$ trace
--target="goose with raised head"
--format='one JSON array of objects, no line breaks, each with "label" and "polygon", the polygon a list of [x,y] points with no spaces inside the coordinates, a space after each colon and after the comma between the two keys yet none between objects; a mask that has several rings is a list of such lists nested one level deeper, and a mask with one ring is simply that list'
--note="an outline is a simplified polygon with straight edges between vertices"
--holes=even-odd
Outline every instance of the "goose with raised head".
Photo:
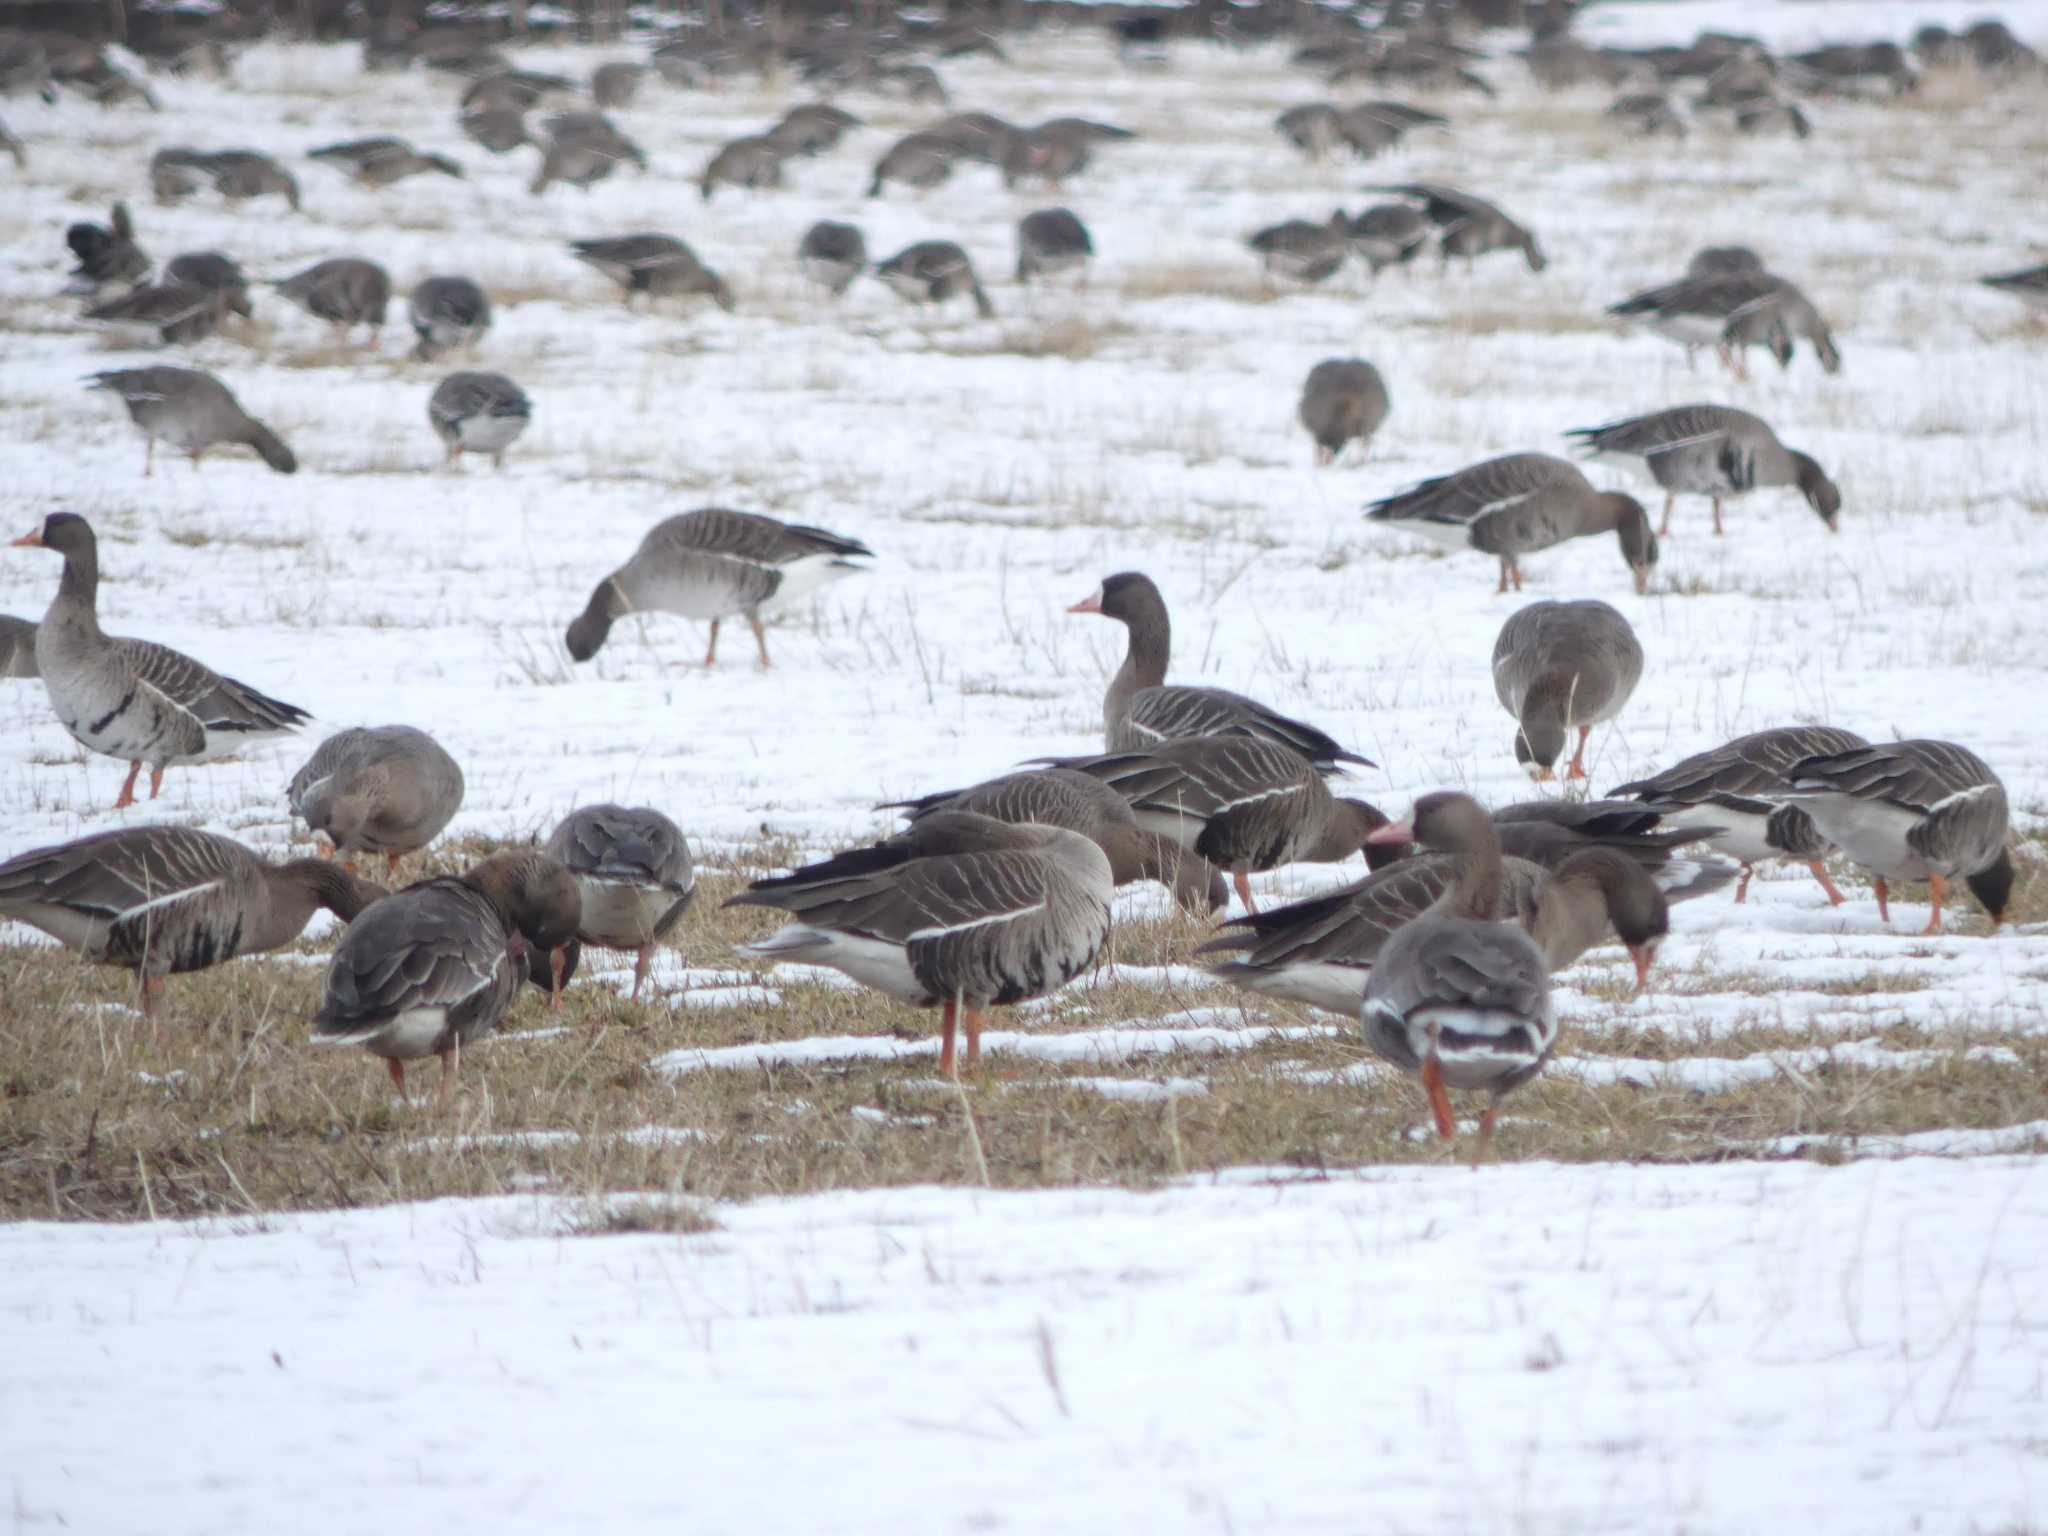
[{"label": "goose with raised head", "polygon": [[1312,437],[1318,468],[1332,464],[1352,441],[1360,442],[1362,454],[1369,451],[1370,441],[1389,414],[1390,406],[1385,383],[1374,365],[1359,358],[1333,358],[1317,363],[1306,377],[1296,412],[1299,420]]},{"label": "goose with raised head", "polygon": [[425,278],[413,289],[408,301],[408,318],[417,338],[413,358],[430,361],[458,347],[473,349],[492,325],[492,308],[482,288],[469,277],[444,275]]},{"label": "goose with raised head", "polygon": [[526,431],[532,416],[532,403],[520,388],[504,375],[492,372],[459,371],[444,378],[431,394],[427,410],[429,424],[447,449],[447,462],[453,466],[465,452],[489,455],[494,468],[502,468],[506,450]]},{"label": "goose with raised head", "polygon": [[577,240],[570,243],[571,253],[619,285],[629,307],[636,296],[644,294],[651,298],[704,296],[712,299],[723,311],[732,312],[736,306],[730,288],[718,274],[705,266],[688,244],[674,237],[651,232],[618,237]]},{"label": "goose with raised head", "polygon": [[326,739],[290,780],[286,796],[293,812],[332,844],[332,854],[352,865],[355,853],[384,854],[388,878],[396,873],[400,858],[423,849],[443,832],[462,804],[466,785],[459,765],[439,743],[417,727],[397,726],[346,729]]},{"label": "goose with raised head", "polygon": [[297,459],[289,447],[265,425],[246,413],[230,389],[214,376],[202,371],[155,365],[144,369],[112,370],[93,375],[88,388],[107,391],[119,397],[146,442],[145,477],[153,474],[153,450],[158,439],[191,456],[195,465],[208,450],[222,444],[252,447],[272,470],[289,475],[297,470]]},{"label": "goose with raised head", "polygon": [[1087,226],[1070,210],[1063,207],[1036,210],[1024,216],[1018,224],[1016,279],[1020,285],[1068,271],[1084,271],[1095,251]]},{"label": "goose with raised head", "polygon": [[324,260],[292,276],[272,283],[280,295],[315,317],[335,326],[338,339],[346,340],[348,332],[358,324],[367,328],[370,346],[377,346],[392,292],[390,277],[380,265],[360,258],[346,257]]},{"label": "goose with raised head", "polygon": [[706,666],[714,665],[720,620],[738,613],[753,630],[762,667],[770,666],[762,610],[786,608],[825,582],[863,569],[874,553],[861,542],[815,527],[787,524],[765,516],[720,508],[705,508],[667,518],[650,530],[630,560],[599,583],[582,614],[567,628],[566,645],[573,660],[587,661],[603,644],[615,619],[634,612],[664,612],[710,621]]},{"label": "goose with raised head", "polygon": [[39,676],[35,655],[36,623],[13,616],[0,614],[0,679],[34,679]]},{"label": "goose with raised head", "polygon": [[135,971],[143,1014],[152,1016],[164,976],[200,970],[245,955],[277,949],[296,940],[316,910],[330,910],[346,924],[387,892],[322,859],[300,859],[274,865],[232,839],[189,827],[143,826],[109,831],[25,853],[0,864],[0,918],[33,926],[98,963]]},{"label": "goose with raised head", "polygon": [[1123,663],[1110,682],[1104,698],[1105,752],[1144,751],[1159,743],[1183,736],[1246,735],[1288,746],[1320,768],[1331,769],[1345,763],[1375,767],[1371,760],[1347,750],[1321,729],[1283,715],[1246,696],[1226,689],[1165,684],[1171,652],[1171,626],[1166,604],[1156,585],[1144,574],[1130,570],[1105,577],[1095,591],[1066,610],[1070,613],[1097,614],[1125,625],[1128,645]]},{"label": "goose with raised head", "polygon": [[672,819],[654,808],[601,804],[579,808],[557,825],[544,850],[569,870],[582,894],[582,916],[576,934],[580,944],[636,953],[632,999],[638,1000],[656,947],[673,933],[696,896],[696,874],[687,839]]},{"label": "goose with raised head", "polygon": [[1573,602],[1538,601],[1521,609],[1504,623],[1493,650],[1492,673],[1499,703],[1518,721],[1513,745],[1517,761],[1539,782],[1551,781],[1568,732],[1576,728],[1579,737],[1564,777],[1568,780],[1587,778],[1583,754],[1593,725],[1614,719],[1626,705],[1641,677],[1645,657],[1627,618],[1606,602],[1586,600]]},{"label": "goose with raised head", "polygon": [[890,842],[841,854],[782,876],[761,880],[726,905],[761,905],[785,910],[796,920],[744,949],[763,958],[827,965],[914,1007],[942,1006],[940,1072],[955,1074],[955,1027],[965,1025],[967,1070],[977,1066],[986,1010],[1049,995],[1093,964],[1109,936],[1115,884],[1109,861],[1095,841],[1075,831],[1040,824],[1014,825],[967,812],[944,812],[915,823],[915,846]]},{"label": "goose with raised head", "polygon": [[1470,267],[1478,255],[1496,251],[1520,251],[1532,272],[1544,272],[1548,262],[1534,234],[1495,205],[1461,189],[1433,183],[1410,183],[1383,186],[1371,189],[1393,193],[1419,201],[1422,213],[1437,228],[1440,265],[1447,268],[1452,257],[1463,256]]},{"label": "goose with raised head", "polygon": [[65,240],[76,261],[67,288],[71,293],[96,294],[103,288],[118,285],[134,286],[146,280],[154,265],[136,240],[132,219],[125,203],[116,202],[112,207],[108,226],[84,221],[73,223],[66,229]]},{"label": "goose with raised head", "polygon": [[800,268],[807,279],[826,290],[835,299],[840,297],[867,268],[868,256],[864,235],[856,225],[829,220],[820,220],[813,224],[801,239],[797,252]]},{"label": "goose with raised head", "polygon": [[928,240],[913,244],[877,265],[875,275],[900,298],[907,303],[937,305],[959,295],[970,296],[981,319],[992,318],[996,312],[980,283],[970,258],[962,247],[951,241]]},{"label": "goose with raised head", "polygon": [[1668,495],[1659,534],[1669,535],[1672,510],[1679,493],[1710,497],[1713,533],[1718,537],[1723,531],[1721,503],[1761,486],[1796,486],[1830,531],[1838,531],[1841,491],[1812,456],[1784,445],[1767,422],[1752,413],[1727,406],[1703,403],[1682,406],[1566,433],[1586,454],[1609,458],[1637,458]]}]

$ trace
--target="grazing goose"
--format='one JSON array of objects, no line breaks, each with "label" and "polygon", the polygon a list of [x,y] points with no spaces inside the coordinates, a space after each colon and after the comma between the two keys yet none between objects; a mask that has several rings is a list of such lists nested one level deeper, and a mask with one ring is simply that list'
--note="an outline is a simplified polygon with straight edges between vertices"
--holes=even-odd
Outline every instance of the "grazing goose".
[{"label": "grazing goose", "polygon": [[1319,283],[1333,276],[1343,265],[1351,249],[1348,217],[1339,209],[1324,223],[1294,219],[1256,231],[1247,240],[1247,245],[1261,256],[1263,273],[1305,283]]},{"label": "grazing goose", "polygon": [[481,110],[466,111],[458,118],[458,127],[463,134],[492,154],[503,155],[535,142],[529,132],[523,110],[511,107],[498,107]]},{"label": "grazing goose", "polygon": [[507,447],[524,433],[531,419],[532,407],[528,397],[509,379],[499,373],[460,371],[447,376],[434,390],[428,403],[428,421],[447,447],[447,461],[452,467],[464,452],[489,454],[494,468],[501,469]]},{"label": "grazing goose", "polygon": [[1548,263],[1533,233],[1491,203],[1456,188],[1430,183],[1409,183],[1374,188],[1419,200],[1424,215],[1438,228],[1441,265],[1447,267],[1453,256],[1465,256],[1470,267],[1478,255],[1500,250],[1521,251],[1531,271],[1541,273]]},{"label": "grazing goose", "polygon": [[1960,875],[1983,904],[1995,928],[2002,921],[2015,876],[2007,847],[2008,801],[2002,782],[1979,757],[1954,743],[1921,739],[1870,745],[1805,758],[1790,766],[1791,800],[1807,812],[1821,836],[1872,873],[1881,919],[1889,922],[1888,881],[1925,879],[1930,885],[1931,914],[1925,933],[1939,933],[1948,880]]},{"label": "grazing goose", "polygon": [[948,812],[920,822],[918,844],[955,850],[919,856],[913,847],[888,843],[847,852],[783,876],[761,880],[726,904],[763,905],[787,911],[797,920],[743,949],[768,959],[827,965],[914,1007],[943,1006],[939,1071],[956,1076],[955,1030],[964,1021],[967,1070],[977,1066],[985,1010],[1049,995],[1093,963],[1109,936],[1114,885],[1110,862],[1092,839],[1067,829],[1035,824],[1017,826],[965,812]]},{"label": "grazing goose", "polygon": [[1351,250],[1366,262],[1374,276],[1389,266],[1406,266],[1426,243],[1432,226],[1417,209],[1407,203],[1389,203],[1369,207],[1348,222],[1346,233]]},{"label": "grazing goose", "polygon": [[161,205],[172,205],[194,195],[213,180],[211,157],[203,152],[184,148],[166,147],[155,152],[150,162],[149,177],[153,197]]},{"label": "grazing goose", "polygon": [[166,266],[164,276],[167,283],[182,284],[221,294],[227,310],[244,318],[252,317],[248,278],[232,258],[215,251],[182,252]]},{"label": "grazing goose", "polygon": [[1639,457],[1668,496],[1659,533],[1667,536],[1677,494],[1707,495],[1712,501],[1714,534],[1722,535],[1721,500],[1739,496],[1759,486],[1796,486],[1831,532],[1838,531],[1841,491],[1810,455],[1786,447],[1761,417],[1732,407],[1703,403],[1682,406],[1597,427],[1567,431],[1581,449],[1595,456]]},{"label": "grazing goose", "polygon": [[141,284],[125,294],[89,307],[81,317],[99,326],[126,345],[168,345],[196,342],[214,334],[227,313],[228,301],[225,293],[178,282]]},{"label": "grazing goose", "polygon": [[1017,282],[1023,286],[1035,278],[1051,277],[1065,271],[1084,270],[1094,251],[1091,236],[1082,221],[1068,208],[1056,207],[1030,212],[1020,220],[1017,231],[1018,255],[1016,269]]},{"label": "grazing goose", "polygon": [[1139,136],[1135,131],[1116,125],[1074,116],[1065,116],[1049,119],[1038,125],[1034,131],[1040,135],[1061,137],[1089,144],[1108,144],[1133,141]]},{"label": "grazing goose", "polygon": [[565,641],[572,659],[581,662],[597,654],[617,617],[636,612],[667,612],[711,622],[705,666],[714,665],[720,621],[728,615],[742,614],[755,635],[762,667],[770,665],[762,616],[763,607],[786,608],[824,582],[866,568],[857,562],[874,556],[861,542],[813,527],[786,524],[761,515],[710,507],[667,518],[650,530],[630,560],[599,583],[584,610],[569,626]]},{"label": "grazing goose", "polygon": [[147,641],[110,637],[101,630],[95,608],[99,575],[94,531],[83,517],[60,511],[14,544],[50,548],[65,557],[60,587],[36,632],[36,662],[55,714],[70,735],[88,749],[131,763],[115,809],[135,803],[134,786],[144,762],[151,766],[150,798],[156,799],[167,766],[208,761],[237,752],[247,744],[288,734],[310,717],[305,710],[268,697],[173,650]]},{"label": "grazing goose", "polygon": [[710,201],[717,186],[724,184],[746,189],[771,189],[783,186],[782,166],[788,151],[781,141],[767,135],[744,136],[730,141],[717,151],[698,179],[702,201]]},{"label": "grazing goose", "polygon": [[1799,107],[1772,92],[1762,92],[1740,97],[1729,104],[1737,131],[1753,136],[1787,133],[1799,140],[1810,138],[1812,130],[1811,122]]},{"label": "grazing goose", "polygon": [[460,164],[444,155],[416,150],[408,141],[393,137],[373,137],[328,145],[309,152],[309,158],[332,165],[362,186],[373,188],[386,187],[408,177],[431,172],[459,179],[466,175]]},{"label": "grazing goose", "polygon": [[931,240],[915,243],[876,266],[876,276],[907,303],[936,305],[963,294],[971,296],[980,318],[992,318],[996,310],[981,287],[968,254],[955,242]]},{"label": "grazing goose", "polygon": [[546,101],[565,103],[578,94],[576,82],[564,76],[508,69],[492,72],[474,80],[460,98],[459,109],[466,112],[511,108],[522,112],[539,106]]},{"label": "grazing goose", "polygon": [[1688,758],[1656,775],[1619,786],[1610,793],[1614,798],[1632,798],[1657,809],[1673,827],[1711,826],[1713,847],[1740,860],[1741,874],[1734,901],[1743,903],[1755,864],[1791,857],[1806,863],[1834,906],[1845,900],[1827,873],[1824,860],[1832,845],[1819,833],[1806,809],[1785,800],[1792,787],[1790,768],[1809,757],[1833,755],[1869,745],[1853,732],[1825,726],[1804,726],[1758,731]]},{"label": "grazing goose", "polygon": [[1986,277],[1978,280],[1982,285],[2019,300],[2031,309],[2038,311],[2048,311],[2048,263],[2030,268]]},{"label": "grazing goose", "polygon": [[913,137],[920,137],[952,159],[968,160],[1000,167],[1006,157],[1010,143],[1023,130],[1001,118],[985,112],[964,112],[951,114]]},{"label": "grazing goose", "polygon": [[1346,750],[1320,729],[1285,716],[1241,694],[1218,688],[1164,684],[1171,653],[1171,626],[1167,608],[1157,586],[1143,573],[1128,571],[1107,576],[1092,594],[1067,609],[1068,613],[1097,614],[1124,624],[1128,633],[1126,658],[1108,686],[1104,701],[1105,752],[1145,752],[1158,743],[1181,737],[1228,735],[1250,736],[1292,748],[1320,769],[1331,770],[1343,763],[1376,766],[1368,759]]},{"label": "grazing goose", "polygon": [[867,266],[867,247],[861,230],[854,225],[822,219],[813,224],[803,236],[798,249],[798,260],[804,275],[835,298],[841,297]]},{"label": "grazing goose", "polygon": [[1554,871],[1575,854],[1596,847],[1626,856],[1643,870],[1669,902],[1677,903],[1709,895],[1738,881],[1740,866],[1734,860],[1703,850],[1721,829],[1718,824],[1675,824],[1660,810],[1631,801],[1542,799],[1503,806],[1493,812],[1497,835],[1506,853]]},{"label": "grazing goose", "polygon": [[244,955],[278,949],[297,938],[317,908],[331,911],[346,924],[386,892],[324,860],[304,858],[274,866],[232,839],[190,827],[144,826],[105,832],[25,853],[0,864],[0,918],[33,926],[98,963],[135,971],[143,1014],[152,1017],[164,975],[201,970]]},{"label": "grazing goose", "polygon": [[509,1008],[525,975],[528,950],[547,953],[558,978],[581,916],[581,896],[574,878],[553,859],[532,851],[494,853],[462,874],[421,881],[374,904],[352,923],[329,965],[322,1004],[313,1017],[314,1044],[357,1044],[385,1060],[394,1085],[405,1095],[405,1062],[436,1054],[443,1062],[440,1099],[444,1104],[460,1069],[461,1047],[491,1032]]},{"label": "grazing goose", "polygon": [[955,150],[948,142],[928,132],[916,132],[898,141],[875,164],[867,194],[871,198],[880,197],[886,184],[894,182],[924,192],[943,183],[950,177]]},{"label": "grazing goose", "polygon": [[160,439],[179,451],[190,454],[195,466],[208,449],[221,444],[240,444],[252,447],[273,471],[286,474],[295,473],[298,463],[290,448],[267,427],[246,413],[228,387],[209,373],[187,369],[156,365],[149,368],[105,371],[94,375],[88,389],[106,390],[118,396],[146,441],[145,478],[153,473],[153,445]]},{"label": "grazing goose", "polygon": [[1398,145],[1405,135],[1418,128],[1449,126],[1449,120],[1439,115],[1395,101],[1373,100],[1346,107],[1338,113],[1338,134],[1360,159],[1370,159]]},{"label": "grazing goose", "polygon": [[528,191],[537,196],[558,181],[586,190],[611,174],[620,161],[630,161],[644,172],[648,161],[644,152],[600,113],[573,113],[552,117],[542,124],[549,137],[541,166]]},{"label": "grazing goose", "polygon": [[1328,102],[1312,102],[1289,108],[1278,115],[1274,122],[1275,131],[1314,161],[1318,161],[1339,144],[1345,142],[1342,117],[1339,108]]},{"label": "grazing goose", "polygon": [[395,874],[401,857],[424,848],[443,832],[464,800],[465,782],[459,765],[429,734],[407,725],[346,729],[326,739],[288,783],[287,797],[293,813],[331,842],[333,855],[351,863],[356,853],[384,854],[388,877]]},{"label": "grazing goose", "polygon": [[591,96],[597,106],[606,109],[631,105],[648,72],[648,65],[629,61],[613,61],[599,66],[593,71],[590,87]]},{"label": "grazing goose", "polygon": [[270,157],[253,150],[229,150],[206,152],[173,149],[159,152],[151,161],[151,188],[160,201],[174,201],[197,190],[197,178],[209,179],[215,190],[232,203],[269,195],[282,196],[295,213],[300,207],[300,194],[296,180]]},{"label": "grazing goose", "polygon": [[1522,608],[1505,622],[1494,646],[1492,666],[1495,690],[1502,707],[1518,721],[1514,745],[1516,759],[1539,783],[1551,780],[1568,731],[1575,727],[1579,738],[1565,775],[1567,780],[1587,778],[1583,756],[1592,725],[1614,719],[1626,705],[1640,679],[1645,657],[1629,623],[1612,605],[1594,599],[1572,602],[1539,601]]},{"label": "grazing goose", "polygon": [[849,129],[861,126],[861,120],[839,108],[828,104],[814,103],[791,108],[778,123],[769,130],[768,136],[778,142],[787,154],[814,157],[834,148]]},{"label": "grazing goose", "polygon": [[392,291],[390,277],[379,264],[359,258],[345,257],[325,260],[290,277],[273,283],[280,295],[317,318],[335,326],[337,339],[345,342],[348,332],[359,323],[367,328],[371,347],[377,347]]},{"label": "grazing goose", "polygon": [[1090,164],[1095,139],[1089,135],[1067,131],[1050,125],[1014,132],[1004,146],[1000,167],[1005,186],[1015,190],[1029,180],[1056,190],[1070,177],[1078,174]]},{"label": "grazing goose", "polygon": [[1626,94],[1615,99],[1606,110],[1606,114],[1631,128],[1639,137],[1650,138],[1666,136],[1681,140],[1687,138],[1688,130],[1685,121],[1661,90]]},{"label": "grazing goose", "polygon": [[632,1000],[638,1000],[656,946],[676,928],[696,895],[696,875],[687,840],[671,818],[654,809],[602,804],[574,810],[553,832],[543,850],[571,873],[581,891],[582,913],[576,934],[580,944],[636,952]]},{"label": "grazing goose", "polygon": [[619,285],[630,308],[636,295],[645,294],[650,298],[708,296],[726,313],[736,309],[732,292],[721,277],[702,263],[687,243],[667,235],[643,233],[619,237],[576,240],[569,246],[574,255]]},{"label": "grazing goose", "polygon": [[464,276],[438,276],[425,279],[412,290],[408,304],[408,319],[418,339],[412,356],[420,360],[431,360],[458,347],[474,348],[491,326],[492,312],[488,298],[474,281]]},{"label": "grazing goose", "polygon": [[85,221],[71,224],[66,231],[65,241],[76,260],[66,291],[93,295],[103,288],[121,284],[132,286],[146,280],[152,269],[152,262],[136,241],[132,219],[124,203],[114,203],[107,227]]},{"label": "grazing goose", "polygon": [[1333,463],[1351,441],[1360,441],[1362,454],[1369,452],[1370,440],[1388,416],[1390,405],[1385,385],[1377,369],[1365,360],[1331,358],[1316,364],[1307,375],[1298,406],[1298,418],[1315,443],[1315,461],[1319,468]]},{"label": "grazing goose", "polygon": [[1523,586],[1519,558],[1574,539],[1614,532],[1638,593],[1646,593],[1660,552],[1645,509],[1633,498],[1619,492],[1600,492],[1569,462],[1544,454],[1520,453],[1498,457],[1422,483],[1367,506],[1368,519],[1395,525],[1453,549],[1470,548],[1496,556],[1500,567],[1499,594]]},{"label": "grazing goose", "polygon": [[39,675],[35,655],[35,634],[37,626],[33,622],[9,615],[0,614],[0,679],[36,679]]},{"label": "grazing goose", "polygon": [[1698,278],[1746,272],[1761,272],[1765,270],[1764,262],[1754,249],[1743,245],[1701,247],[1688,262],[1687,277]]},{"label": "grazing goose", "polygon": [[1697,348],[1711,344],[1737,377],[1747,379],[1746,349],[1754,344],[1766,347],[1783,367],[1790,367],[1796,337],[1808,338],[1827,373],[1839,372],[1841,357],[1830,331],[1809,299],[1792,284],[1766,271],[1748,270],[1687,279],[1637,294],[1607,309],[1610,315],[1635,320],[1685,347],[1689,362]]}]

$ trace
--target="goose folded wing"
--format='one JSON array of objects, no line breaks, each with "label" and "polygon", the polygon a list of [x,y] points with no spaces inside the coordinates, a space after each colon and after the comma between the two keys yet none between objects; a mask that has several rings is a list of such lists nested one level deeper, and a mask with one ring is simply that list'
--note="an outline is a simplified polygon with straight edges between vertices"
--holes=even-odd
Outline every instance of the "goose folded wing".
[{"label": "goose folded wing", "polygon": [[489,905],[473,893],[438,886],[409,893],[414,899],[377,903],[359,917],[332,962],[327,981],[328,1005],[321,1012],[344,1022],[387,1019],[412,1009],[453,1008],[495,985],[508,959],[508,936]]},{"label": "goose folded wing", "polygon": [[1442,855],[1409,859],[1332,893],[1233,920],[1230,926],[1239,930],[1204,943],[1196,953],[1217,953],[1240,949],[1242,962],[1254,968],[1313,963],[1369,965],[1393,933],[1429,909],[1449,887],[1453,861]]},{"label": "goose folded wing", "polygon": [[308,712],[215,673],[187,655],[149,641],[127,639],[113,642],[134,677],[189,713],[209,732],[265,732],[285,729],[309,718]]}]

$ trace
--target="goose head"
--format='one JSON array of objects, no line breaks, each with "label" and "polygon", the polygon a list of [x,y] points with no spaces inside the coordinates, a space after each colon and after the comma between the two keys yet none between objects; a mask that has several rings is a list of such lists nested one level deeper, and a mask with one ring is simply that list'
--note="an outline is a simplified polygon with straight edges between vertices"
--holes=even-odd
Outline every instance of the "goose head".
[{"label": "goose head", "polygon": [[1794,465],[1796,484],[1815,512],[1820,516],[1831,532],[1838,531],[1837,515],[1842,501],[1840,490],[1812,457],[1797,451],[1789,453]]},{"label": "goose head", "polygon": [[558,861],[532,849],[495,853],[471,868],[462,878],[490,900],[514,932],[512,951],[515,960],[522,959],[528,950],[546,953],[549,961],[551,1006],[559,1006],[560,987],[569,961],[568,949],[582,921],[582,893],[572,874]]}]

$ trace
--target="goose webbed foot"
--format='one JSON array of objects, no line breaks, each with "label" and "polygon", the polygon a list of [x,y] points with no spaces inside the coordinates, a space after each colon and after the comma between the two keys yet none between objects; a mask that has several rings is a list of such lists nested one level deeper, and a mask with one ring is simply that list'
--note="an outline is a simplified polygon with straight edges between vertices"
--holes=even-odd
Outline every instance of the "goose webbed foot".
[{"label": "goose webbed foot", "polygon": [[1846,899],[1831,879],[1822,860],[1816,859],[1809,862],[1809,869],[1826,894],[1831,906],[1840,906]]},{"label": "goose webbed foot", "polygon": [[1922,932],[1930,935],[1943,932],[1942,913],[1946,892],[1946,879],[1943,875],[1936,873],[1929,876],[1931,911],[1928,923]]},{"label": "goose webbed foot", "polygon": [[123,809],[133,805],[136,801],[134,790],[142,765],[139,760],[131,763],[130,770],[114,805],[114,809]]}]

